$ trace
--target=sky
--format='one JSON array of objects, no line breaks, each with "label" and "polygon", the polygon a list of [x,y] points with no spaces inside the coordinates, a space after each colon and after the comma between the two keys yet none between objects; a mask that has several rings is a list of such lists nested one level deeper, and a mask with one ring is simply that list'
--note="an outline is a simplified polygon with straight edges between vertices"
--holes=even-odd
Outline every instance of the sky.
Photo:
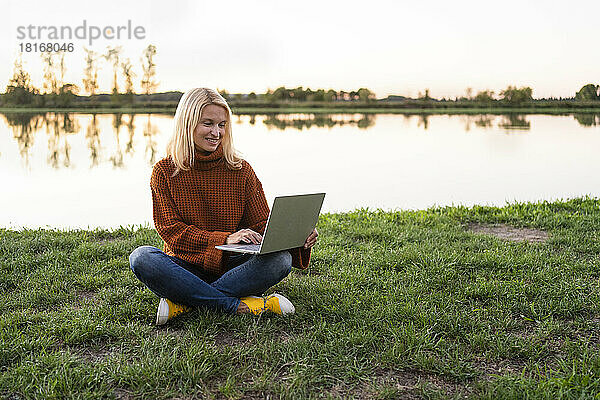
[{"label": "sky", "polygon": [[[74,51],[66,56],[67,68],[65,81],[81,86],[84,67],[85,48],[104,53],[108,46],[123,46],[123,57],[131,59],[136,75],[136,90],[139,90],[140,60],[143,49],[150,44],[156,45],[158,91],[187,90],[196,86],[224,89],[231,93],[262,93],[280,86],[351,90],[367,87],[381,97],[393,94],[415,97],[426,89],[436,98],[463,96],[468,87],[474,92],[489,89],[497,93],[509,85],[533,87],[533,97],[571,97],[586,83],[600,84],[600,52],[597,48],[600,2],[576,0],[570,2],[513,0],[501,2],[461,0],[387,1],[333,1],[231,0],[226,2],[208,1],[153,1],[105,0],[101,2],[6,0],[0,6],[8,23],[0,24],[0,91],[4,92],[13,71],[13,63],[20,53],[20,43],[38,42],[30,39],[17,39],[18,26],[69,26],[74,29],[84,23],[100,27],[124,25],[141,26],[146,32],[142,39],[99,40],[67,39],[54,41],[74,44]],[[25,69],[30,73],[34,85],[41,87],[43,71],[40,53],[22,53]],[[104,61],[100,75],[100,91],[108,93],[111,83],[110,67]]]}]

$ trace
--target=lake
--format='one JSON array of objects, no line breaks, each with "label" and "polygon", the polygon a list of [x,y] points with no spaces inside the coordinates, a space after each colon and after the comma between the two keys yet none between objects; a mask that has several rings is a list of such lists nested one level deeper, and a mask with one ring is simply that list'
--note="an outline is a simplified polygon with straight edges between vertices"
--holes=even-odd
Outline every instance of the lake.
[{"label": "lake", "polygon": [[[251,164],[262,182],[269,204],[276,195],[323,191],[327,193],[323,208],[325,212],[349,211],[356,208],[417,209],[447,205],[503,205],[507,202],[549,200],[587,195],[600,197],[599,171],[600,116],[592,114],[555,115],[521,114],[502,115],[302,114],[236,115],[232,121],[235,146]],[[0,113],[0,175],[5,186],[0,199],[0,227],[11,228],[29,227],[76,228],[111,227],[153,223],[149,183],[152,165],[165,156],[165,145],[172,131],[173,118],[170,114]]]}]

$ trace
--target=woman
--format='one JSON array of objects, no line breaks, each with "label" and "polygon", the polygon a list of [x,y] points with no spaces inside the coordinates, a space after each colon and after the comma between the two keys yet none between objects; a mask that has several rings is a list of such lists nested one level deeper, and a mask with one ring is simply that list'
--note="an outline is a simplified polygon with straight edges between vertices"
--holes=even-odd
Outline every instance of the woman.
[{"label": "woman", "polygon": [[130,266],[136,276],[160,298],[156,324],[165,324],[167,320],[196,306],[206,307],[230,313],[260,313],[269,311],[284,315],[294,313],[294,307],[290,301],[280,294],[258,297],[289,274],[292,266],[304,269],[309,265],[311,247],[316,243],[318,234],[315,229],[309,236],[303,247],[264,255],[253,255],[225,253],[214,246],[236,243],[260,243],[268,217],[269,211],[261,183],[249,164],[238,156],[233,146],[231,127],[231,110],[222,96],[214,90],[198,87],[185,93],[180,100],[175,115],[175,126],[172,137],[167,147],[167,156],[154,166],[150,183],[152,193],[154,225],[164,242],[163,251],[151,246],[141,246],[130,254]]}]

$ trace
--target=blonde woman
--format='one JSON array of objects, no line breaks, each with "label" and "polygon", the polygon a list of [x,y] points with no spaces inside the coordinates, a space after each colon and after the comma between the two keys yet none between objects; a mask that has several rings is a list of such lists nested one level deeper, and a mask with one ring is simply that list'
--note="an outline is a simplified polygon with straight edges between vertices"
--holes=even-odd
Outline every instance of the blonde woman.
[{"label": "blonde woman", "polygon": [[233,145],[230,108],[223,97],[216,91],[205,88],[196,88],[185,93],[180,100],[175,114],[173,134],[167,148],[167,156],[154,166],[150,182],[153,204],[153,217],[156,230],[164,242],[163,251],[149,245],[134,249],[129,258],[132,271],[146,286],[160,298],[157,314],[157,324],[165,324],[170,318],[196,307],[205,307],[231,313],[261,313],[266,311],[290,315],[295,310],[293,304],[281,294],[258,297],[289,274],[292,266],[304,269],[309,265],[311,247],[316,243],[318,234],[315,229],[309,236],[303,247],[264,255],[231,254],[215,249],[217,245],[237,243],[261,243],[269,211],[261,183],[250,165],[238,156]]}]

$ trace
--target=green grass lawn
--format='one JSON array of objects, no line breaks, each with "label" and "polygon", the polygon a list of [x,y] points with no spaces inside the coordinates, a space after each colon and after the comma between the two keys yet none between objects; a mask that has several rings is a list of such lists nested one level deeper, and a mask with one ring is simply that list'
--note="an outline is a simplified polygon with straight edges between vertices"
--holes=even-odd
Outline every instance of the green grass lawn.
[{"label": "green grass lawn", "polygon": [[[320,235],[309,270],[296,270],[275,288],[293,301],[297,313],[288,319],[277,316],[230,316],[199,309],[157,328],[154,323],[158,299],[135,278],[128,266],[128,254],[139,245],[162,245],[159,236],[149,228],[86,231],[0,230],[0,397],[9,399],[46,398],[188,399],[193,398],[376,398],[518,398],[571,399],[594,398],[600,391],[600,199],[585,198],[564,201],[510,204],[505,207],[451,207],[417,211],[390,212],[361,210],[349,213],[322,215],[318,227]],[[469,230],[473,223],[534,228],[548,233],[547,241],[533,242],[507,240]]]}]

